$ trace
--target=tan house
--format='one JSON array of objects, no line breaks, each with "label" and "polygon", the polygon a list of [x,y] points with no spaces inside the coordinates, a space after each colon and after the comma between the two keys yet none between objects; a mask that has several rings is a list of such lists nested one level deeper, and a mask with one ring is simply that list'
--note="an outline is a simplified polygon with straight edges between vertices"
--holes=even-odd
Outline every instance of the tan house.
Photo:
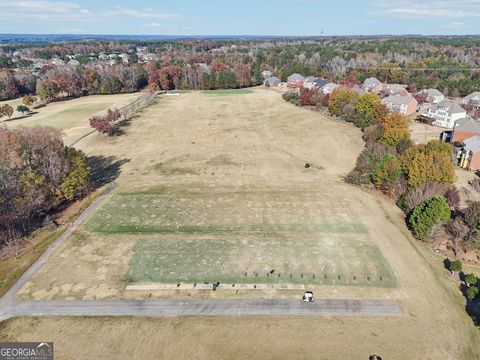
[{"label": "tan house", "polygon": [[480,136],[477,135],[464,140],[464,145],[460,151],[458,151],[457,155],[458,165],[463,168],[468,170],[472,170],[476,171],[476,170],[480,169]]},{"label": "tan house", "polygon": [[410,95],[405,96],[389,96],[383,99],[382,98],[382,103],[388,108],[390,113],[399,113],[405,116],[409,116],[415,113],[417,111],[418,101]]}]

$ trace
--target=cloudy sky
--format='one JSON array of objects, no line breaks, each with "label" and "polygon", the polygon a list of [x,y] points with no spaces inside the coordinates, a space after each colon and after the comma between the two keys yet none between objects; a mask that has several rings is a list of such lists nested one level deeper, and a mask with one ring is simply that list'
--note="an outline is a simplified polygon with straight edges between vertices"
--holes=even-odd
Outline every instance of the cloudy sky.
[{"label": "cloudy sky", "polygon": [[170,35],[320,35],[323,30],[324,35],[389,34],[480,34],[480,0],[425,0],[421,1],[411,0],[187,0],[127,1],[123,0],[47,1],[28,0],[22,1],[10,1],[0,0],[0,13],[2,17],[0,24],[0,33],[32,33],[53,34],[57,33],[82,34],[147,34]]}]

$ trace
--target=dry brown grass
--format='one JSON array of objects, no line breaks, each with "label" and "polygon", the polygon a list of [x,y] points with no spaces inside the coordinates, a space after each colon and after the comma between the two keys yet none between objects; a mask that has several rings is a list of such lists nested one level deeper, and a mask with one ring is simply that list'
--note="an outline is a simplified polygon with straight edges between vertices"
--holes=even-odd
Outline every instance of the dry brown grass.
[{"label": "dry brown grass", "polygon": [[[310,191],[309,207],[305,208],[288,205],[292,213],[300,211],[307,217],[322,217],[322,211],[338,216],[347,214],[369,229],[365,241],[378,248],[392,268],[400,286],[394,289],[330,286],[315,286],[318,297],[390,298],[398,301],[404,313],[402,317],[385,319],[371,318],[293,318],[217,319],[189,318],[151,320],[143,319],[43,319],[38,322],[27,319],[13,320],[6,325],[3,332],[15,339],[50,336],[57,341],[63,358],[87,344],[94,344],[92,351],[98,354],[118,348],[124,351],[139,351],[141,358],[151,358],[160,351],[168,358],[177,354],[199,358],[303,358],[364,358],[374,351],[383,354],[385,358],[474,358],[479,352],[479,335],[463,309],[463,300],[455,284],[447,279],[440,258],[413,240],[405,226],[402,213],[396,207],[377,196],[346,184],[342,179],[355,165],[356,158],[364,146],[359,130],[347,124],[327,119],[318,114],[283,102],[278,92],[256,89],[254,94],[222,96],[208,95],[193,92],[176,97],[164,98],[138,115],[123,137],[109,138],[93,135],[77,145],[91,155],[115,155],[120,159],[128,159],[118,180],[118,192],[211,193],[278,190],[289,191]],[[124,278],[135,242],[142,239],[184,239],[192,234],[153,234],[147,237],[135,234],[102,235],[84,228],[60,248],[51,260],[23,290],[21,298],[107,298],[126,297],[143,298],[149,294],[124,292]],[[208,293],[189,293],[174,291],[170,293],[151,294],[155,297],[213,296]],[[240,296],[291,297],[299,294],[279,292],[264,293],[254,292]],[[252,210],[232,206],[234,212],[216,220],[221,223]],[[308,171],[302,166],[308,161],[324,169]],[[268,222],[270,212],[266,201],[263,213]],[[215,297],[229,297],[232,293],[216,292]]]}]

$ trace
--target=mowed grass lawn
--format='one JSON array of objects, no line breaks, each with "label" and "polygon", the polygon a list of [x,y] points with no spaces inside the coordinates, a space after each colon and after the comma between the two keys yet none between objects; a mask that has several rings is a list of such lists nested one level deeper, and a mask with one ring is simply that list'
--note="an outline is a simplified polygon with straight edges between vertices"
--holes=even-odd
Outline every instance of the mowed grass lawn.
[{"label": "mowed grass lawn", "polygon": [[203,94],[212,95],[239,95],[250,94],[254,93],[254,91],[249,89],[232,89],[228,90],[208,90],[202,91]]},{"label": "mowed grass lawn", "polygon": [[[86,227],[89,231],[107,235],[151,234],[136,242],[129,270],[126,277],[129,282],[154,282],[169,283],[184,282],[197,283],[219,281],[225,283],[280,283],[335,284],[386,287],[396,286],[396,280],[389,265],[375,246],[370,243],[368,228],[356,220],[353,214],[343,208],[342,201],[338,201],[337,206],[328,205],[329,200],[320,198],[309,192],[293,191],[267,191],[263,192],[201,193],[121,193],[115,196],[102,208],[98,210]],[[161,233],[162,239],[154,238]],[[270,270],[275,270],[271,277]]]}]

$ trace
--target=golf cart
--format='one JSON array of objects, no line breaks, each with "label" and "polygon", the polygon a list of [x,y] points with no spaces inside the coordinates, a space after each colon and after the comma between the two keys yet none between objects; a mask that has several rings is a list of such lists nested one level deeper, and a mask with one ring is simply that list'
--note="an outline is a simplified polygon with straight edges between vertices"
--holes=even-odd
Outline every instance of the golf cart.
[{"label": "golf cart", "polygon": [[314,296],[312,291],[306,291],[303,296],[303,301],[307,303],[314,302]]}]

